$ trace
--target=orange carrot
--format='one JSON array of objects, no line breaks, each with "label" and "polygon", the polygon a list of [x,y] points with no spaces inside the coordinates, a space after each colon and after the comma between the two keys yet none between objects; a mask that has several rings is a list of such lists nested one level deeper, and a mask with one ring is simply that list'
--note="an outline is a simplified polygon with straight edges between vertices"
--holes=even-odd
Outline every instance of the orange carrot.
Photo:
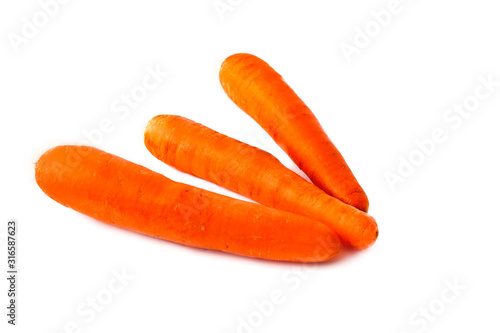
[{"label": "orange carrot", "polygon": [[286,167],[277,159],[269,153],[226,136],[188,119],[179,116],[167,115],[159,115],[150,120],[145,131],[145,145],[154,156],[179,170],[210,181],[268,206],[310,217],[333,228],[344,242],[356,248],[365,248],[373,244],[378,235],[378,228],[374,219],[365,213],[327,194]]},{"label": "orange carrot", "polygon": [[330,140],[313,113],[288,85],[276,71],[265,62],[259,58],[250,54],[234,54],[226,59],[220,67],[220,81],[226,93],[234,103],[254,119],[276,142],[304,172],[311,180],[315,184],[329,194],[363,211],[368,211],[369,202],[365,193],[359,184],[340,153]]},{"label": "orange carrot", "polygon": [[211,249],[257,258],[276,260],[306,262],[317,262],[327,260],[339,252],[340,244],[337,235],[324,225],[309,218],[273,209],[260,205],[235,199],[176,182],[146,168],[95,148],[82,146],[58,146],[46,152],[36,164],[36,180],[41,189],[50,197],[65,206],[107,223],[148,235],[178,243],[200,248]]}]

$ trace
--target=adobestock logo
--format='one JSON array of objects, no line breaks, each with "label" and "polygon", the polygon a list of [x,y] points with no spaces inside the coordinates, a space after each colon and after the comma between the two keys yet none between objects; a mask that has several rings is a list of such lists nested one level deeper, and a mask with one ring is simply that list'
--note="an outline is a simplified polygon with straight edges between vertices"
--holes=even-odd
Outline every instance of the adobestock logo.
[{"label": "adobestock logo", "polygon": [[[282,273],[280,282],[281,286],[272,290],[267,298],[252,302],[253,308],[247,315],[237,317],[236,333],[256,333],[266,322],[270,320],[275,313],[278,312],[279,308],[284,306],[289,299],[293,298],[293,294],[297,292],[310,277],[313,272],[317,270],[317,263],[304,263],[302,264],[295,264],[289,269]],[[320,242],[315,250],[315,255],[320,255],[326,245]]]},{"label": "adobestock logo", "polygon": [[40,0],[38,3],[40,9],[34,12],[29,18],[24,16],[21,19],[22,24],[19,32],[8,32],[7,37],[15,53],[19,53],[21,45],[26,45],[38,35],[40,31],[48,25],[52,19],[58,15],[62,6],[68,4],[71,0]]},{"label": "adobestock logo", "polygon": [[214,0],[212,4],[213,7],[218,16],[221,21],[225,20],[225,15],[230,12],[232,12],[238,7],[242,4],[243,0]]},{"label": "adobestock logo", "polygon": [[154,68],[148,65],[145,69],[146,74],[140,82],[132,87],[127,93],[123,93],[118,97],[114,99],[110,106],[111,114],[97,121],[95,127],[88,129],[82,129],[83,139],[79,141],[80,146],[75,152],[67,155],[65,162],[54,162],[53,167],[57,172],[58,177],[62,180],[62,175],[70,171],[81,163],[83,157],[89,153],[85,146],[93,146],[97,148],[104,142],[105,137],[113,132],[120,121],[123,121],[130,116],[132,110],[138,108],[145,100],[153,90],[158,89],[168,75],[168,73],[161,70],[160,66],[158,65]]},{"label": "adobestock logo", "polygon": [[432,323],[436,322],[448,309],[451,305],[457,301],[457,300],[467,288],[455,278],[451,281],[447,279],[443,281],[445,286],[440,292],[438,296],[432,299],[424,305],[418,307],[418,309],[411,314],[408,319],[408,324],[412,327],[398,332],[401,333],[410,333],[415,332],[422,333],[426,331]]},{"label": "adobestock logo", "polygon": [[[405,8],[401,0],[390,0],[384,9],[376,10],[372,10],[369,15],[370,19],[364,23],[363,27],[357,26],[354,27],[354,34],[350,42],[342,41],[339,45],[341,51],[345,59],[348,64],[352,62],[353,56],[358,55],[370,45],[374,39],[378,37],[383,31],[389,27],[395,17],[403,12]],[[406,0],[410,2],[413,0]]]},{"label": "adobestock logo", "polygon": [[249,313],[244,317],[240,316],[237,318],[238,324],[237,322],[236,333],[254,333],[260,327],[274,314],[279,304],[282,305],[289,299],[291,293],[298,291],[304,281],[310,277],[310,272],[316,269],[315,265],[307,264],[302,264],[300,265],[296,265],[291,269],[286,271],[282,274],[281,281],[285,287],[273,289],[268,298],[258,301],[253,301],[254,310]]},{"label": "adobestock logo", "polygon": [[252,333],[259,327],[264,323],[265,318],[268,318],[272,316],[274,312],[277,305],[283,304],[286,300],[283,290],[279,289],[274,289],[270,294],[269,298],[259,301],[254,301],[253,303],[255,310],[251,312],[247,315],[245,320],[242,316],[238,317],[238,324],[236,332],[241,333]]},{"label": "adobestock logo", "polygon": [[64,324],[62,329],[54,332],[55,333],[82,333],[86,330],[84,328],[96,320],[100,313],[103,313],[120,294],[123,293],[130,283],[136,278],[127,272],[125,268],[122,268],[121,271],[114,269],[110,270],[113,277],[108,280],[104,288],[100,289],[92,295],[87,297],[77,305],[75,311],[77,318],[68,321]]},{"label": "adobestock logo", "polygon": [[138,108],[146,100],[148,96],[162,84],[168,75],[168,72],[163,71],[159,65],[156,65],[156,67],[146,66],[145,71],[146,73],[140,82],[132,87],[128,92],[120,94],[120,96],[114,99],[110,106],[110,111],[117,116],[118,119],[113,120],[113,117],[104,117],[98,122],[96,127],[89,129],[85,129],[81,132],[85,138],[84,144],[88,145],[91,144],[97,147],[103,143],[106,134],[110,134],[115,129],[115,125],[120,121],[122,121],[129,117],[132,111]]},{"label": "adobestock logo", "polygon": [[447,141],[451,131],[456,131],[462,126],[464,121],[472,116],[474,112],[478,111],[481,103],[489,99],[496,93],[500,83],[493,78],[493,73],[486,76],[478,76],[479,83],[475,88],[471,94],[462,99],[462,101],[454,104],[443,112],[442,119],[444,125],[433,128],[430,132],[429,136],[414,141],[415,146],[410,152],[405,155],[398,155],[397,166],[394,171],[385,171],[384,176],[385,180],[391,191],[395,191],[398,185],[403,183],[419,169],[438,149],[439,145]]}]

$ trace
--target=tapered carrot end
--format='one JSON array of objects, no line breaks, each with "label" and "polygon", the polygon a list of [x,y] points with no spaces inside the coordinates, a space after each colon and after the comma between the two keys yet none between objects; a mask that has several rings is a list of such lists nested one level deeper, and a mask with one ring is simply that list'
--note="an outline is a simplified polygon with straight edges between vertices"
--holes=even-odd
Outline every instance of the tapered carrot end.
[{"label": "tapered carrot end", "polygon": [[358,243],[356,247],[360,249],[364,249],[369,247],[374,244],[374,243],[378,237],[379,233],[378,227],[377,224],[374,219],[373,219],[369,225],[365,228],[362,234],[361,240],[359,244]]},{"label": "tapered carrot end", "polygon": [[337,234],[335,233],[331,233],[330,235],[329,242],[330,246],[329,247],[329,255],[327,259],[327,260],[332,258],[336,256],[341,250],[342,248],[342,244]]},{"label": "tapered carrot end", "polygon": [[154,127],[161,123],[170,117],[170,115],[157,115],[152,118],[149,121],[145,129],[144,136],[145,142],[149,134],[155,133],[154,132]]},{"label": "tapered carrot end", "polygon": [[[222,63],[219,72],[219,78],[221,85],[228,96],[234,102],[241,107],[234,99],[236,94],[240,90],[239,86],[241,85],[241,78],[243,77],[246,82],[250,82],[253,80],[249,73],[261,73],[258,71],[248,71],[248,69],[257,65],[269,67],[272,70],[266,62],[254,55],[246,53],[236,53],[226,58]],[[233,92],[233,87],[236,88]]]},{"label": "tapered carrot end", "polygon": [[341,242],[337,234],[328,227],[324,229],[327,230],[322,238],[318,239],[312,256],[308,258],[305,262],[322,262],[327,261],[338,255],[342,248]]},{"label": "tapered carrot end", "polygon": [[[329,258],[330,259],[334,257],[339,254],[340,250],[341,252],[342,247],[341,243],[337,235],[335,235],[335,240],[334,244],[332,241],[331,252],[331,254]],[[337,241],[338,239],[338,243]]]},{"label": "tapered carrot end", "polygon": [[239,62],[246,60],[253,60],[262,61],[261,59],[251,54],[245,53],[237,53],[229,56],[225,59],[221,65],[220,71],[221,73],[225,71],[228,67],[232,67],[233,66]]},{"label": "tapered carrot end", "polygon": [[366,213],[368,212],[369,206],[369,201],[367,196],[364,191],[360,190],[353,193],[349,194],[348,199],[347,197],[348,204]]},{"label": "tapered carrot end", "polygon": [[57,146],[48,150],[42,154],[38,160],[35,165],[35,179],[40,188],[45,192],[47,187],[56,181],[60,180],[69,167],[67,162],[66,155],[66,151],[71,148],[68,146]]}]

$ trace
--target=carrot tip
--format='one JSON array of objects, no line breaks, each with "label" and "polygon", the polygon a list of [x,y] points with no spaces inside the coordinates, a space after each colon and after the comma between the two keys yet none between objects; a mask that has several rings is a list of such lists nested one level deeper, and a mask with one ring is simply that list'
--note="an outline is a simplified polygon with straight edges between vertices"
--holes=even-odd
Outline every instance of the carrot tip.
[{"label": "carrot tip", "polygon": [[374,221],[368,225],[364,231],[362,237],[364,246],[361,248],[366,248],[372,245],[376,240],[378,238],[379,232],[377,224]]},{"label": "carrot tip", "polygon": [[324,243],[319,244],[320,253],[316,253],[316,256],[310,262],[321,262],[329,260],[337,255],[342,250],[342,245],[338,236],[335,232],[330,232]]},{"label": "carrot tip", "polygon": [[348,199],[348,204],[366,213],[368,212],[369,204],[368,198],[364,191],[360,190],[357,190],[357,191],[350,193]]}]

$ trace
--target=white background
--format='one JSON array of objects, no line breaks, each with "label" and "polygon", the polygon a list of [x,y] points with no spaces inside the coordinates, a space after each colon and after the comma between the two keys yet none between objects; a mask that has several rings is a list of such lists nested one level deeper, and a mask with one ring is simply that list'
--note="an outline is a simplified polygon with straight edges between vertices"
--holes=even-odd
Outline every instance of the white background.
[{"label": "white background", "polygon": [[[1,267],[6,272],[5,224],[10,217],[19,220],[19,266],[18,327],[6,325],[7,280],[0,282],[1,332],[63,332],[75,322],[79,332],[284,332],[499,332],[500,277],[498,266],[500,220],[497,213],[500,162],[498,158],[500,86],[458,125],[442,119],[447,109],[473,95],[482,75],[500,82],[499,5],[491,0],[461,1],[401,0],[399,13],[348,62],[341,50],[342,42],[353,44],[356,32],[374,19],[369,13],[387,8],[389,1],[281,1],[233,0],[231,10],[219,16],[211,1],[69,1],[16,52],[8,36],[21,35],[24,22],[42,9],[36,0],[4,1],[0,4],[1,171],[0,175]],[[220,253],[189,248],[108,226],[64,207],[48,198],[38,187],[34,178],[34,163],[44,151],[58,144],[77,144],[106,117],[114,120],[114,128],[95,146],[148,167],[172,179],[233,196],[239,196],[177,171],[156,160],[143,146],[143,130],[149,118],[162,113],[180,114],[242,141],[250,142],[277,155],[289,168],[298,169],[264,133],[262,129],[226,97],[218,81],[218,69],[225,57],[237,52],[251,52],[270,63],[313,110],[370,197],[370,212],[379,222],[380,236],[374,247],[360,252],[346,251],[329,263],[305,266],[256,260]],[[445,130],[446,138],[393,192],[384,176],[386,172],[397,173],[400,155],[406,159],[418,149],[414,141],[429,138],[436,127]],[[122,120],[112,110],[112,103],[142,82],[148,66],[168,71],[169,76]],[[124,270],[134,278],[91,318],[76,313],[92,297],[105,295],[114,272]],[[281,301],[265,317],[254,303],[269,300],[272,293],[282,293]],[[455,295],[446,289],[449,282],[467,287]],[[431,305],[432,321],[417,314]],[[441,301],[442,293],[453,301]],[[240,321],[253,324],[244,329]]]}]

